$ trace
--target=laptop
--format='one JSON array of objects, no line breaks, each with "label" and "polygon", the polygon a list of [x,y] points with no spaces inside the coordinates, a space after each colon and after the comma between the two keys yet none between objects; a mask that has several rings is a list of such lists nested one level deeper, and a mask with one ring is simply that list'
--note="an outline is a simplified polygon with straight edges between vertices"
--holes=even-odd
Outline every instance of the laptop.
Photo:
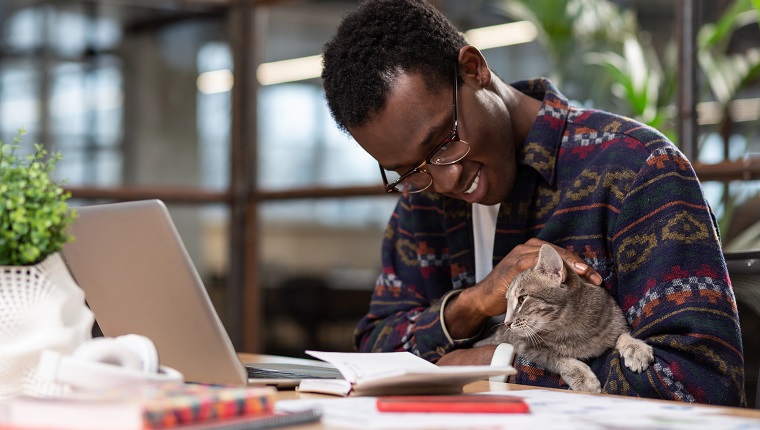
[{"label": "laptop", "polygon": [[110,337],[133,333],[147,336],[155,343],[161,363],[182,372],[186,381],[214,384],[240,385],[255,384],[274,385],[281,388],[294,387],[304,378],[341,378],[340,373],[329,365],[310,365],[283,363],[271,363],[246,366],[241,363],[208,295],[199,275],[188,254],[164,203],[158,199],[80,207],[76,209],[79,218],[70,226],[74,241],[63,246],[62,254],[73,276],[81,288],[103,334]]}]

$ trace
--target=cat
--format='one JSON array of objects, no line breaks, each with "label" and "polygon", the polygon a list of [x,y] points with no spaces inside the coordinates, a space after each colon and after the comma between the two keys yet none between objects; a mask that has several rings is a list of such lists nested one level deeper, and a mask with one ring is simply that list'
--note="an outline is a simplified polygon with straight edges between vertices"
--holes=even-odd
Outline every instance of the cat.
[{"label": "cat", "polygon": [[[622,310],[615,301],[603,288],[586,282],[572,270],[566,267],[560,255],[552,246],[545,244],[540,248],[538,262],[534,267],[516,275],[507,293],[507,311],[503,327],[493,335],[478,342],[476,346],[508,342],[514,346],[517,354],[532,362],[560,375],[572,390],[599,393],[601,389],[600,381],[583,360],[598,356],[613,347],[618,350],[627,368],[638,373],[647,369],[654,359],[653,349],[643,341],[632,337]],[[561,281],[563,270],[567,273],[565,282]]]}]

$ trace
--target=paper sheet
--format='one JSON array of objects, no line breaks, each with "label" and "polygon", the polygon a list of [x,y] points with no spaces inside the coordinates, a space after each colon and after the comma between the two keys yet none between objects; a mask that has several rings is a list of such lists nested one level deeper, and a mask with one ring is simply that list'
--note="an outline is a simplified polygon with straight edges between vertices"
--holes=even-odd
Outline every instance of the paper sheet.
[{"label": "paper sheet", "polygon": [[566,392],[543,390],[488,392],[492,395],[509,395],[523,397],[531,408],[531,414],[493,414],[407,413],[381,413],[376,410],[374,397],[337,398],[333,399],[278,401],[275,406],[278,411],[294,411],[309,407],[320,407],[323,412],[322,422],[329,427],[356,428],[360,424],[362,429],[428,429],[432,428],[451,429],[473,428],[508,429],[587,430],[613,430],[644,429],[667,430],[711,430],[715,429],[738,430],[760,430],[760,419],[754,419],[717,415],[719,409],[696,405],[672,402],[650,402],[619,396],[597,396]]},{"label": "paper sheet", "polygon": [[381,375],[396,372],[400,369],[437,369],[438,367],[428,361],[407,352],[394,352],[378,354],[358,353],[343,353],[306,350],[306,353],[318,359],[331,363],[339,370],[346,380],[353,382],[370,375]]}]

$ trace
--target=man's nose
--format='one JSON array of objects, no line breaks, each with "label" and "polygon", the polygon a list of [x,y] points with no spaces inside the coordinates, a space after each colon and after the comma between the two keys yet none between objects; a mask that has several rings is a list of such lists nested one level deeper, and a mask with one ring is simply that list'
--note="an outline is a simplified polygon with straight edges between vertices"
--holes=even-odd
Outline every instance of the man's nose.
[{"label": "man's nose", "polygon": [[455,194],[459,192],[459,179],[462,173],[462,166],[459,162],[453,164],[444,166],[429,164],[426,167],[433,180],[433,186],[435,191],[444,194]]}]

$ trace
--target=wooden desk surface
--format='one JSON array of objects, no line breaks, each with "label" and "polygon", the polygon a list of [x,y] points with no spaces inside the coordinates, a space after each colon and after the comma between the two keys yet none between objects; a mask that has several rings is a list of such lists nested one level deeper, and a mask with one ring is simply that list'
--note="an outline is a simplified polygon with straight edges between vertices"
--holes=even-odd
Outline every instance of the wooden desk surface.
[{"label": "wooden desk surface", "polygon": [[[483,380],[471,383],[464,387],[464,393],[491,392],[514,391],[534,389],[537,387],[515,384],[492,382]],[[323,362],[312,360],[258,354],[238,353],[243,363],[287,362],[297,364],[324,364]],[[703,405],[703,406],[716,409],[721,414],[756,419],[760,420],[760,410],[744,408],[714,406],[710,405]],[[333,396],[311,393],[303,393],[293,390],[278,391],[278,400],[336,398]],[[288,429],[299,430],[309,430],[328,429],[322,423],[316,423],[315,424],[287,427]],[[671,401],[647,399],[631,398],[643,402],[669,402]]]}]

